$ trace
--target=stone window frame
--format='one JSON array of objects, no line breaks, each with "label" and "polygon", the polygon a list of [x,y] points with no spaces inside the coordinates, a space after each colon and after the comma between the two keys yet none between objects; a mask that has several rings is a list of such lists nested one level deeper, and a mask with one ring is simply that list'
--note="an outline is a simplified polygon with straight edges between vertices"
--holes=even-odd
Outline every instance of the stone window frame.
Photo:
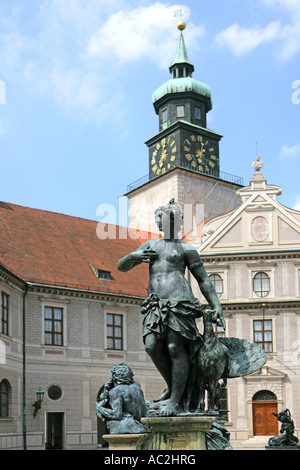
[{"label": "stone window frame", "polygon": [[[104,306],[104,350],[107,352],[117,352],[122,353],[127,351],[127,309],[110,306]],[[107,314],[118,315],[122,316],[122,349],[114,349],[108,348],[108,344],[107,339],[108,339],[107,322]]]},{"label": "stone window frame", "polygon": [[[63,349],[67,347],[67,306],[69,303],[69,301],[65,301],[48,298],[41,298],[41,307],[42,329],[42,346],[46,348]],[[63,335],[62,337],[63,341],[63,345],[49,345],[45,343],[45,316],[44,318],[45,307],[60,308],[62,309],[62,321]]]}]

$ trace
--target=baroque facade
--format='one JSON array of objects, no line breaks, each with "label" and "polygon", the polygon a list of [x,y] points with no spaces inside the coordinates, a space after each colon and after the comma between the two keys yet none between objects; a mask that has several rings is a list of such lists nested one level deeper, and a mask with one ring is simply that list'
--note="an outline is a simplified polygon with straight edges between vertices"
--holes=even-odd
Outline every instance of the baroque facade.
[{"label": "baroque facade", "polygon": [[225,332],[217,332],[217,334],[242,338],[260,345],[267,353],[267,362],[260,371],[242,378],[229,380],[227,390],[227,427],[236,442],[245,441],[254,436],[271,436],[279,433],[278,423],[272,412],[279,412],[286,408],[290,409],[296,428],[296,435],[300,433],[300,290],[300,212],[285,207],[278,202],[277,198],[281,193],[281,187],[268,184],[261,171],[263,165],[259,158],[254,163],[255,173],[249,186],[238,191],[237,195],[243,203],[237,209],[213,218],[200,227],[201,233],[194,232],[191,242],[196,246],[202,257],[205,267],[215,286],[221,302],[227,327]]}]

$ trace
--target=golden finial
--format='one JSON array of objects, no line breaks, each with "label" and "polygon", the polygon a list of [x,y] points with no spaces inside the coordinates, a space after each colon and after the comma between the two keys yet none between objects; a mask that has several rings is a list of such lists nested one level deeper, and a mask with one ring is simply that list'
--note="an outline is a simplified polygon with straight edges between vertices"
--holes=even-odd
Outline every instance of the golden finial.
[{"label": "golden finial", "polygon": [[186,27],[186,26],[185,22],[181,21],[183,22],[179,22],[177,26],[180,31],[183,31]]}]

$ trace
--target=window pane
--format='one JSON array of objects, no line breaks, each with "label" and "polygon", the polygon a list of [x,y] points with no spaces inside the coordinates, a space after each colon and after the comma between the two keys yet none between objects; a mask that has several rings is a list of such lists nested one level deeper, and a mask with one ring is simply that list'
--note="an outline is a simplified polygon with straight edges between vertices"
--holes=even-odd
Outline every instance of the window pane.
[{"label": "window pane", "polygon": [[265,343],[264,348],[265,352],[272,352],[272,343]]},{"label": "window pane", "polygon": [[163,122],[167,121],[167,110],[164,110],[162,113],[162,120]]},{"label": "window pane", "polygon": [[62,345],[62,338],[60,334],[55,334],[54,337],[54,344],[57,345]]},{"label": "window pane", "polygon": [[50,345],[52,344],[52,335],[49,333],[45,333],[45,344]]},{"label": "window pane", "polygon": [[177,107],[177,117],[184,117],[184,106],[182,105],[178,106]]},{"label": "window pane", "polygon": [[107,348],[110,349],[114,349],[114,343],[112,338],[107,338]]},{"label": "window pane", "polygon": [[56,309],[58,308],[54,309],[54,318],[57,319],[62,319],[62,309]]},{"label": "window pane", "polygon": [[108,325],[112,325],[113,323],[113,315],[109,314],[107,314],[107,323]]},{"label": "window pane", "polygon": [[264,341],[269,342],[273,341],[272,340],[272,333],[270,332],[265,332],[264,335]]},{"label": "window pane", "polygon": [[48,320],[45,320],[45,330],[47,331],[51,331],[52,329],[52,322]]},{"label": "window pane", "polygon": [[113,337],[113,333],[114,331],[113,327],[108,326],[107,329],[107,334],[109,337]]},{"label": "window pane", "polygon": [[201,117],[201,111],[199,107],[195,107],[195,117],[196,119],[200,119]]},{"label": "window pane", "polygon": [[45,307],[45,318],[47,319],[51,319],[52,317],[52,309],[47,307]]},{"label": "window pane", "polygon": [[118,350],[122,349],[122,341],[118,339],[116,340],[115,341],[115,349],[119,349]]},{"label": "window pane", "polygon": [[254,330],[257,331],[261,331],[262,329],[262,322],[260,321],[254,321]]},{"label": "window pane", "polygon": [[62,330],[62,326],[61,322],[55,321],[54,324],[54,331],[57,332],[61,332]]},{"label": "window pane", "polygon": [[270,320],[265,320],[264,325],[264,329],[267,330],[272,330],[272,321]]},{"label": "window pane", "polygon": [[115,337],[117,338],[121,338],[122,334],[122,329],[118,327],[116,327],[115,330]]},{"label": "window pane", "polygon": [[263,336],[262,337],[262,332],[255,332],[255,334],[254,338],[255,342],[262,342]]},{"label": "window pane", "polygon": [[122,323],[122,317],[119,315],[114,315],[115,325],[120,326]]}]

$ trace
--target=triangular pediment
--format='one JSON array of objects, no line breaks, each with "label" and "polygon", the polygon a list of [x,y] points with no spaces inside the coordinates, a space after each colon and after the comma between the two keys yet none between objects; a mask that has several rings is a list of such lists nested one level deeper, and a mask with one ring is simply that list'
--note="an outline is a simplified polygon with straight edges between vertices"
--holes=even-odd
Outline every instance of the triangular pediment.
[{"label": "triangular pediment", "polygon": [[215,252],[253,251],[273,249],[281,249],[300,248],[300,212],[287,208],[279,203],[274,196],[269,194],[269,186],[264,187],[266,188],[253,192],[252,188],[249,189],[249,197],[246,199],[247,191],[246,187],[244,191],[244,203],[226,216],[210,219],[204,226],[203,230],[204,236],[200,251],[212,253]]},{"label": "triangular pediment", "polygon": [[275,379],[279,380],[283,380],[286,376],[286,374],[274,368],[269,367],[268,365],[264,365],[262,368],[255,372],[247,376],[244,377],[247,379],[253,379],[262,381],[266,380],[267,381],[272,381]]}]

